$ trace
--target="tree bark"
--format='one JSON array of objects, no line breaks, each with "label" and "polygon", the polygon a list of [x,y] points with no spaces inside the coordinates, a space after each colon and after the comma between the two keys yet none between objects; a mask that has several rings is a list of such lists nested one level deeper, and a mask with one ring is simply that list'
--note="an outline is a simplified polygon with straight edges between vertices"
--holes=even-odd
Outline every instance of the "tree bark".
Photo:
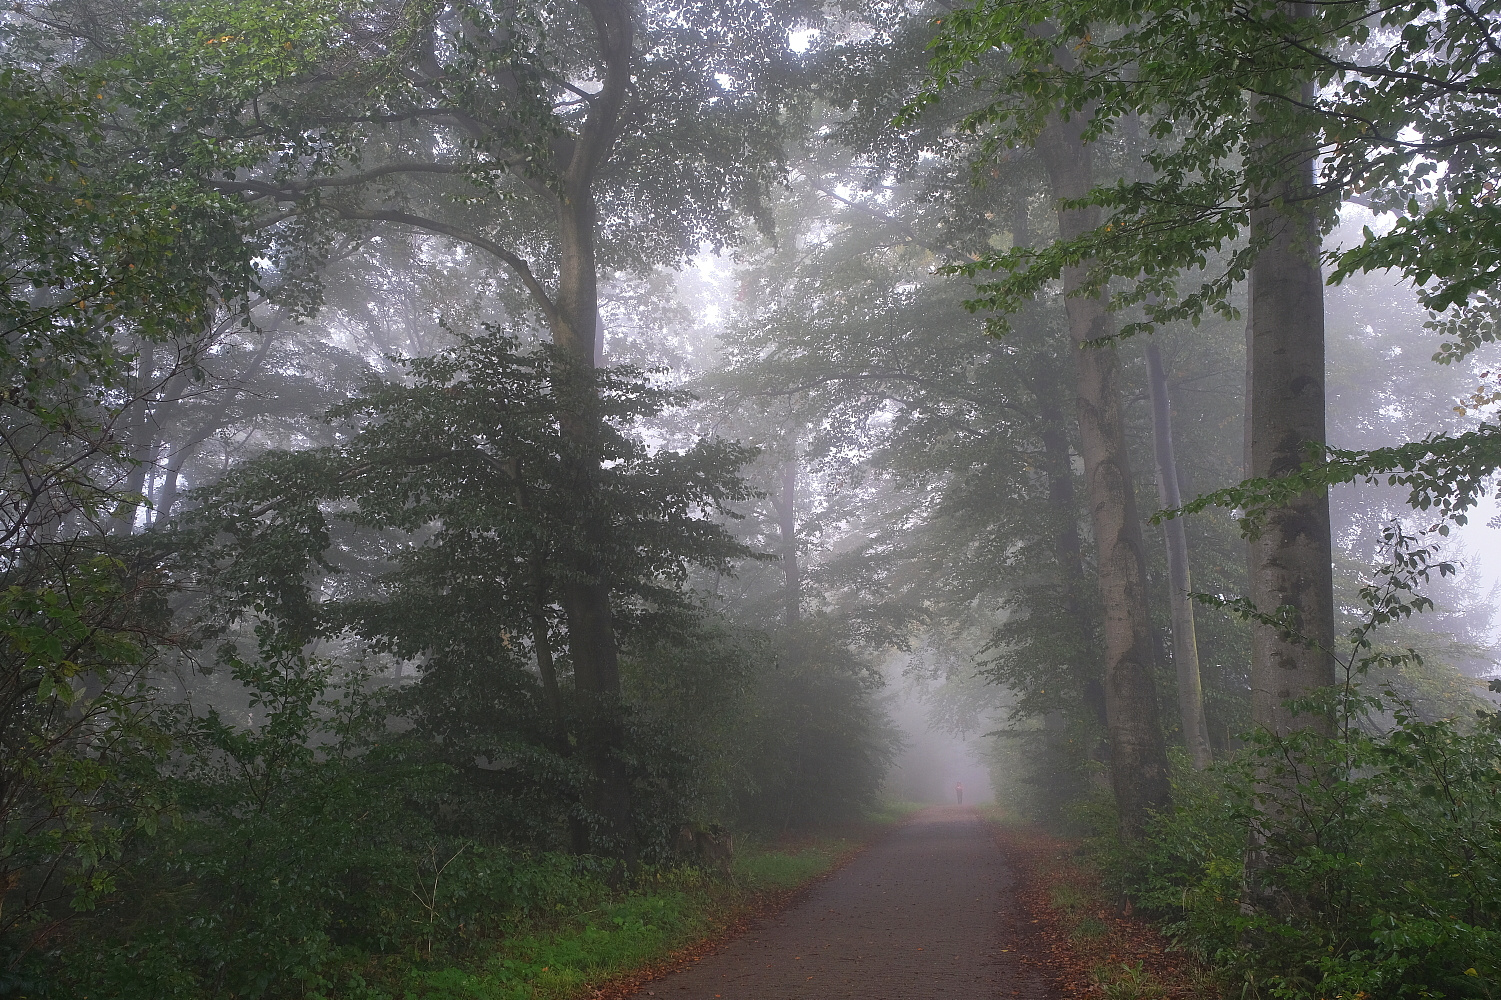
[{"label": "tree bark", "polygon": [[[587,6],[595,26],[604,81],[577,136],[560,145],[561,196],[557,201],[559,272],[555,313],[551,318],[552,338],[566,360],[559,368],[562,430],[572,450],[576,495],[587,550],[597,552],[606,546],[611,528],[596,499],[600,462],[598,395],[594,378],[599,320],[596,238],[598,213],[592,185],[616,138],[630,79],[633,30],[628,4],[620,0],[588,0]],[[581,744],[596,777],[594,807],[602,822],[602,847],[634,867],[636,855],[631,813],[630,781],[625,759],[625,735],[618,649],[614,631],[610,584],[596,555],[581,552],[560,587],[575,675],[575,688],[586,705]]]},{"label": "tree bark", "polygon": [[782,471],[782,489],[774,503],[778,516],[782,552],[781,557],[784,573],[784,622],[790,627],[797,625],[800,620],[801,594],[800,566],[798,559],[796,529],[796,488],[799,469],[797,458],[793,457],[784,464]]},{"label": "tree bark", "polygon": [[1087,714],[1101,727],[1108,725],[1105,697],[1090,635],[1091,625],[1084,595],[1085,575],[1083,546],[1078,523],[1072,452],[1063,404],[1064,382],[1041,361],[1033,375],[1032,388],[1038,406],[1039,430],[1048,485],[1050,514],[1054,518],[1053,547],[1062,595],[1065,626],[1070,632],[1059,637],[1069,644],[1069,668]]},{"label": "tree bark", "polygon": [[[1288,214],[1266,209],[1256,213],[1258,226],[1275,235],[1254,264],[1251,280],[1251,337],[1248,375],[1251,478],[1274,477],[1297,469],[1309,458],[1304,446],[1325,441],[1324,335],[1322,305],[1323,284],[1316,256],[1318,229]],[[1248,547],[1250,599],[1265,614],[1287,606],[1295,610],[1300,633],[1317,644],[1314,648],[1283,640],[1274,626],[1252,622],[1252,718],[1254,725],[1280,736],[1304,729],[1331,732],[1332,720],[1324,713],[1299,713],[1285,703],[1335,684],[1331,530],[1327,490],[1307,492],[1272,512]]]},{"label": "tree bark", "polygon": [[[1325,344],[1323,284],[1319,259],[1321,236],[1316,203],[1313,152],[1303,136],[1268,136],[1253,152],[1253,164],[1274,171],[1251,216],[1251,238],[1258,251],[1249,275],[1247,366],[1247,474],[1252,478],[1273,477],[1294,471],[1310,458],[1307,448],[1326,441]],[[1252,720],[1257,728],[1280,738],[1299,731],[1332,734],[1335,720],[1329,711],[1300,711],[1288,703],[1335,685],[1331,526],[1327,489],[1306,492],[1270,513],[1248,545],[1249,599],[1265,614],[1289,608],[1304,643],[1286,642],[1278,628],[1252,621]],[[1246,852],[1246,901],[1250,906],[1280,907],[1283,902],[1263,885],[1259,874],[1276,863],[1267,848],[1284,807],[1287,780],[1266,769],[1257,780],[1265,805],[1252,824]],[[1287,11],[1294,16],[1309,16],[1308,4],[1287,4]],[[1305,103],[1313,97],[1313,85],[1303,84],[1301,96]]]},{"label": "tree bark", "polygon": [[[1084,597],[1085,575],[1083,546],[1080,533],[1074,479],[1073,456],[1063,398],[1071,373],[1062,369],[1046,354],[1035,361],[1030,381],[1038,415],[1038,429],[1048,487],[1050,512],[1053,518],[1053,551],[1059,574],[1066,632],[1058,637],[1068,645],[1068,667],[1086,712],[1102,728],[1106,726],[1104,691],[1093,653],[1092,630]],[[1032,246],[1027,199],[1022,196],[1013,207],[1012,238],[1016,249]]]},{"label": "tree bark", "polygon": [[[1111,756],[1111,773],[1122,838],[1129,841],[1142,835],[1149,813],[1169,805],[1170,791],[1166,751],[1159,721],[1153,673],[1155,652],[1148,606],[1143,544],[1124,432],[1118,356],[1115,346],[1090,347],[1085,344],[1110,336],[1115,331],[1102,297],[1077,295],[1086,274],[1083,265],[1065,269],[1063,281],[1071,337],[1075,347],[1079,430],[1087,493],[1098,553],[1098,577],[1104,617],[1104,688]],[[1079,114],[1068,122],[1051,118],[1036,142],[1056,199],[1083,197],[1093,186],[1091,153],[1080,137],[1085,115]],[[1099,208],[1058,209],[1060,238],[1070,239],[1095,228],[1100,222]]]},{"label": "tree bark", "polygon": [[[1308,200],[1314,186],[1313,159],[1304,152],[1282,176],[1270,202],[1252,213],[1253,238],[1264,243],[1251,269],[1247,388],[1249,412],[1248,475],[1253,478],[1274,477],[1298,469],[1309,457],[1307,446],[1325,443],[1325,333],[1319,221]],[[1295,610],[1300,633],[1318,645],[1313,648],[1283,640],[1275,627],[1252,623],[1252,718],[1255,725],[1279,736],[1307,728],[1329,733],[1333,722],[1325,713],[1299,713],[1285,703],[1335,684],[1331,530],[1327,489],[1307,492],[1272,513],[1248,547],[1250,598],[1264,614],[1287,606]]]},{"label": "tree bark", "polygon": [[[1213,763],[1204,710],[1190,572],[1185,526],[1181,518],[1174,517],[1163,523],[1168,579],[1170,615],[1180,717],[1184,740],[1194,767],[1201,770]],[[1148,342],[1145,349],[1153,419],[1153,437],[1159,501],[1164,509],[1178,509],[1182,504],[1171,425],[1171,405],[1168,386],[1160,351],[1155,343]]]}]

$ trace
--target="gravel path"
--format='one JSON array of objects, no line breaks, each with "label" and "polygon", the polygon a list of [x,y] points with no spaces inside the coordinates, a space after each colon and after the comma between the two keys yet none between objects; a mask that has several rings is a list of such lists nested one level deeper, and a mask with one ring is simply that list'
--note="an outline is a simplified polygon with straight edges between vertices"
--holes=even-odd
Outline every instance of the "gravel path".
[{"label": "gravel path", "polygon": [[794,907],[760,923],[689,967],[642,986],[634,996],[682,1000],[817,1000],[856,996],[865,1000],[981,1000],[985,998],[1051,1000],[1035,968],[1021,965],[1017,953],[1026,946],[1011,906],[1011,876],[990,832],[972,808],[945,807],[925,810],[885,836],[838,873],[810,890]]}]

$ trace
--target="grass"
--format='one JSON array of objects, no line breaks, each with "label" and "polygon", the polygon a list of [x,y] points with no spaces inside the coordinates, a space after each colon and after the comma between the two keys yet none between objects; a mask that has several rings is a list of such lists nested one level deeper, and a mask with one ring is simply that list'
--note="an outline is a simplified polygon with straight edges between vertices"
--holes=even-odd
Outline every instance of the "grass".
[{"label": "grass", "polygon": [[831,869],[843,857],[857,846],[859,842],[840,837],[817,840],[797,848],[746,851],[735,858],[732,865],[732,874],[753,890],[786,890],[795,888]]},{"label": "grass", "polygon": [[1102,997],[1106,1000],[1152,1000],[1220,997],[1214,977],[1183,953],[1176,951],[1149,923],[1130,915],[1102,883],[1100,871],[1089,857],[1080,854],[1077,842],[1052,837],[1033,826],[999,824],[996,828],[998,842],[1018,876],[1016,892],[1021,919],[1037,925],[1030,936],[1033,960],[1048,967],[1059,995]]},{"label": "grass", "polygon": [[1053,887],[1050,891],[1050,901],[1052,906],[1071,917],[1075,916],[1089,901],[1082,889],[1076,885],[1065,883]]},{"label": "grass", "polygon": [[1096,972],[1094,977],[1097,988],[1107,1000],[1159,1000],[1165,996],[1165,991],[1152,975],[1143,969],[1142,962],[1132,965],[1123,963],[1118,971],[1103,969]]},{"label": "grass", "polygon": [[792,842],[748,843],[736,853],[729,877],[693,868],[664,869],[643,874],[631,887],[595,901],[584,912],[558,914],[516,928],[503,939],[470,948],[462,960],[419,962],[392,957],[307,994],[308,1000],[568,1000],[668,959],[674,952],[726,933],[746,912],[798,888],[833,869],[881,827],[895,823],[920,807],[904,804],[885,805],[859,829],[832,834],[803,836]]},{"label": "grass", "polygon": [[718,931],[728,908],[742,899],[743,888],[689,868],[648,877],[615,900],[600,902],[592,911],[570,916],[551,928],[541,927],[509,936],[476,962],[446,967],[410,967],[397,992],[349,994],[350,1000],[540,1000],[560,1000],[580,994],[587,985],[647,965],[697,937]]}]

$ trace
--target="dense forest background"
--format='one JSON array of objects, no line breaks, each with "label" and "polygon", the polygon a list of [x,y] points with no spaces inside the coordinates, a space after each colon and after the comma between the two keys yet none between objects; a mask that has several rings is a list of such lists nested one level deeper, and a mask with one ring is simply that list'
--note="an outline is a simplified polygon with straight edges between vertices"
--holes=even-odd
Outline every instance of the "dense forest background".
[{"label": "dense forest background", "polygon": [[1010,813],[1092,840],[1109,876],[1242,996],[1494,996],[1501,980],[1501,731],[1495,716],[1496,593],[1483,512],[1497,472],[1496,212],[1501,3],[821,3],[779,0],[440,3],[394,0],[27,0],[0,15],[0,996],[445,997],[440,972],[482,962],[485,943],[693,869],[712,879],[733,842],[849,824],[893,794],[937,799],[977,767]]}]

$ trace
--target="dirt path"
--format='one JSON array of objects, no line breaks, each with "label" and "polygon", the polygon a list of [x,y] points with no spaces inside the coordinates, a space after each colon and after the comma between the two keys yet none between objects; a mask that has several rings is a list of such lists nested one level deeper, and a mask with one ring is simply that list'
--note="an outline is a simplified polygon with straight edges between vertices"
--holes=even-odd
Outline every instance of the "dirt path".
[{"label": "dirt path", "polygon": [[973,809],[948,807],[925,810],[897,828],[827,881],[811,889],[795,906],[758,924],[692,966],[643,985],[633,996],[685,1000],[810,1000],[851,996],[867,1000],[979,1000],[983,998],[1051,1000],[1037,971],[1018,962],[1019,927],[1010,890],[1012,878],[990,832]]}]

